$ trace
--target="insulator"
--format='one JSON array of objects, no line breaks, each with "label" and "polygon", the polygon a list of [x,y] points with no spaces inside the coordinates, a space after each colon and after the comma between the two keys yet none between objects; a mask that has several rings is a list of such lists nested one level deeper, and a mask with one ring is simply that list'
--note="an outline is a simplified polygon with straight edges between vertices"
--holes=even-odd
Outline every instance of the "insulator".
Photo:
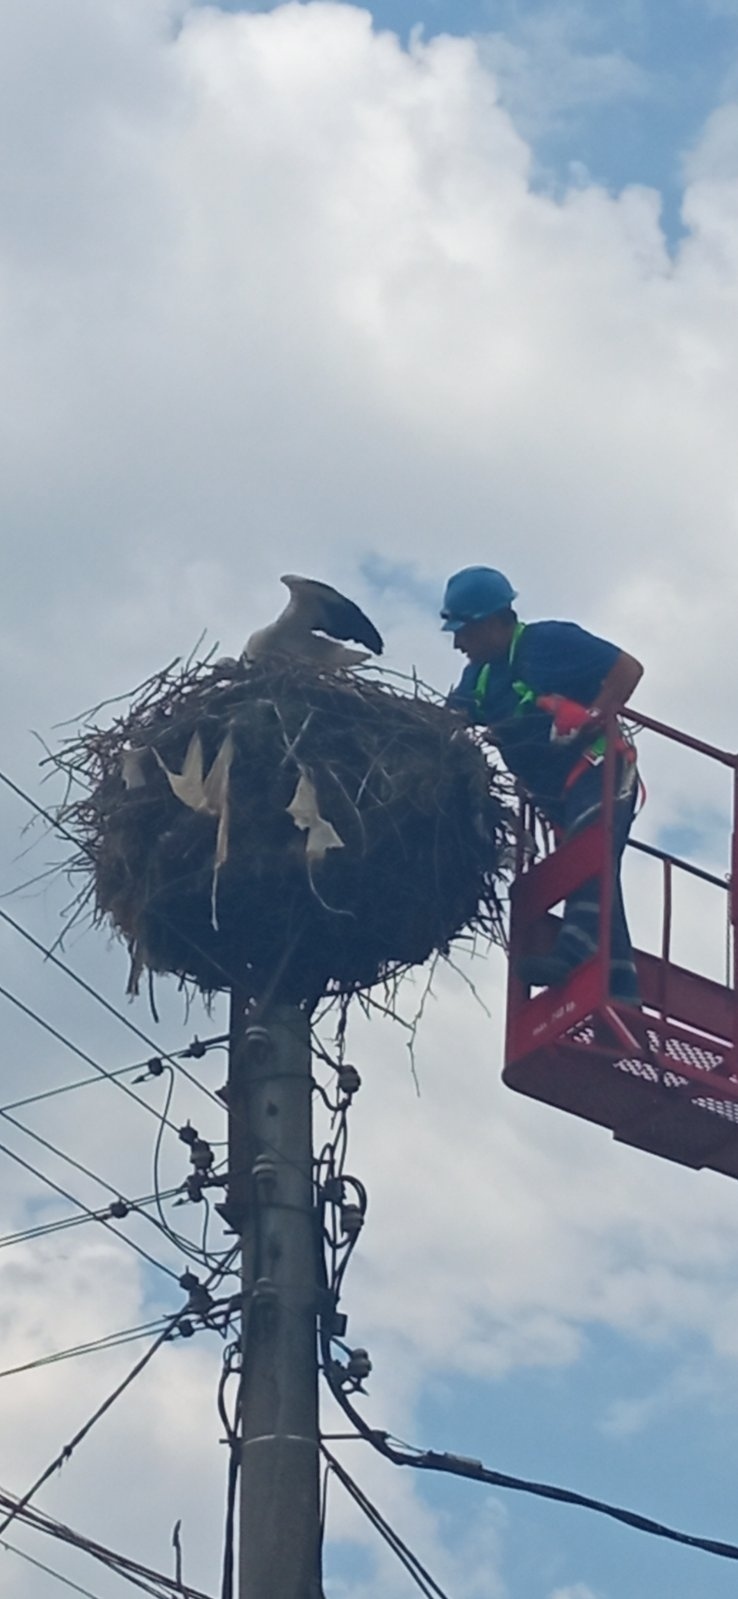
[{"label": "insulator", "polygon": [[188,1304],[188,1309],[199,1315],[206,1315],[213,1306],[213,1298],[203,1284],[198,1284],[190,1293]]},{"label": "insulator", "polygon": [[275,1163],[268,1156],[261,1154],[257,1158],[252,1169],[252,1176],[257,1189],[258,1196],[262,1202],[268,1202],[272,1196],[276,1187],[277,1179],[277,1169]]},{"label": "insulator", "polygon": [[263,1277],[256,1280],[252,1289],[251,1298],[253,1308],[258,1310],[269,1311],[276,1309],[279,1299],[278,1291],[269,1278]]},{"label": "insulator", "polygon": [[182,1318],[177,1325],[177,1330],[180,1336],[184,1338],[189,1338],[193,1336],[195,1331],[193,1323],[188,1318]]},{"label": "insulator", "polygon": [[341,1212],[341,1227],[344,1234],[349,1237],[355,1237],[361,1230],[364,1224],[364,1218],[359,1206],[352,1203],[342,1205]]},{"label": "insulator", "polygon": [[339,1090],[350,1099],[361,1087],[362,1080],[358,1071],[353,1065],[345,1064],[339,1068],[337,1080]]},{"label": "insulator", "polygon": [[200,1279],[193,1273],[188,1270],[183,1273],[179,1279],[179,1285],[187,1292],[191,1292],[200,1286]]},{"label": "insulator", "polygon": [[273,1051],[273,1044],[270,1032],[266,1028],[259,1026],[252,1026],[247,1028],[244,1037],[244,1044],[249,1053],[256,1062],[266,1062]]},{"label": "insulator", "polygon": [[192,1146],[199,1140],[199,1131],[188,1122],[183,1126],[179,1128],[178,1135],[179,1139],[187,1145]]},{"label": "insulator", "polygon": [[198,1059],[203,1057],[206,1053],[206,1045],[200,1041],[196,1035],[185,1053],[188,1058]]},{"label": "insulator", "polygon": [[109,1217],[116,1219],[124,1219],[130,1212],[130,1207],[121,1198],[111,1203],[109,1210]]},{"label": "insulator", "polygon": [[149,1076],[158,1077],[164,1072],[164,1064],[159,1057],[153,1057],[146,1062],[146,1069]]},{"label": "insulator", "polygon": [[188,1175],[185,1184],[185,1189],[188,1197],[191,1202],[196,1203],[202,1202],[203,1198],[202,1187],[202,1179],[200,1174],[196,1172]]},{"label": "insulator", "polygon": [[210,1145],[202,1139],[197,1139],[190,1145],[190,1160],[197,1171],[207,1171],[214,1163],[214,1153]]},{"label": "insulator", "polygon": [[372,1363],[367,1350],[363,1348],[356,1348],[350,1352],[346,1368],[347,1375],[354,1381],[361,1382],[369,1376],[372,1370]]}]

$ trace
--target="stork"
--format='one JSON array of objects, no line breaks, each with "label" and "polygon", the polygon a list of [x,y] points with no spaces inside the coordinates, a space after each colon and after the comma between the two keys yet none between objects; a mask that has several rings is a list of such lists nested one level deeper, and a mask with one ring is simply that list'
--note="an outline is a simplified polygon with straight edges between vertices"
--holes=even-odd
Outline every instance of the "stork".
[{"label": "stork", "polygon": [[[313,579],[288,574],[281,577],[281,582],[288,588],[290,598],[285,608],[274,622],[251,635],[242,654],[247,662],[262,661],[274,655],[287,655],[329,668],[354,667],[383,652],[383,640],[375,627],[357,605],[331,586]],[[346,648],[342,640],[349,640],[365,646],[364,651]]]}]

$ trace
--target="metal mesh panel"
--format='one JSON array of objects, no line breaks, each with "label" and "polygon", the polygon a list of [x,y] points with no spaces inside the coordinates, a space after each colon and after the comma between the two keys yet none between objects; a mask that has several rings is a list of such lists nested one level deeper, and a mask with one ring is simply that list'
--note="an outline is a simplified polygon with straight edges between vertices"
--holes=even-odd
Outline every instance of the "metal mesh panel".
[{"label": "metal mesh panel", "polygon": [[[661,1033],[654,1026],[646,1029],[646,1046],[642,1055],[612,1059],[611,1063],[613,1070],[629,1075],[647,1083],[674,1091],[690,1090],[691,1102],[700,1109],[738,1126],[738,1100],[729,1097],[721,1098],[713,1094],[694,1098],[694,1078],[688,1078],[664,1065],[665,1058],[678,1066],[681,1062],[693,1071],[709,1073],[725,1070],[727,1056],[712,1048]],[[602,1034],[598,1035],[591,1022],[587,1021],[576,1026],[568,1035],[572,1042],[585,1049],[595,1046],[600,1050],[607,1046]],[[724,1079],[738,1089],[738,1077],[732,1075]]]}]

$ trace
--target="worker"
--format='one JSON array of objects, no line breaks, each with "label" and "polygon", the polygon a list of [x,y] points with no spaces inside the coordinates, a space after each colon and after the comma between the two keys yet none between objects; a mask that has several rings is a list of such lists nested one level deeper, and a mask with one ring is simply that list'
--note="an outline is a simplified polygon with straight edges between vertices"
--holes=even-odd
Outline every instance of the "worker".
[{"label": "worker", "polygon": [[[553,824],[559,837],[570,838],[595,819],[602,806],[604,763],[603,717],[628,702],[644,670],[634,657],[571,622],[545,621],[522,624],[512,606],[517,594],[505,574],[484,565],[462,569],[449,579],[442,604],[443,629],[453,634],[454,645],[469,661],[448,701],[472,723],[486,726],[506,766],[523,784],[537,809]],[[639,1003],[638,982],[620,884],[620,863],[634,815],[638,785],[634,749],[621,739],[616,754],[613,824],[614,867],[611,934],[610,997],[635,1006]],[[554,949],[549,955],[528,955],[519,962],[518,974],[528,987],[552,987],[564,983],[576,967],[595,953],[598,945],[600,882],[596,877],[570,893]]]}]

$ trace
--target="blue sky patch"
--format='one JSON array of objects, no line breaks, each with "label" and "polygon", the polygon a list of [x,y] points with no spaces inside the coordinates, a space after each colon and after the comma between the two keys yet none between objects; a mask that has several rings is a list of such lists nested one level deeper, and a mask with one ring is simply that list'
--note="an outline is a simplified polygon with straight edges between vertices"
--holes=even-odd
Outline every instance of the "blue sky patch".
[{"label": "blue sky patch", "polygon": [[[672,247],[683,232],[680,217],[684,156],[695,143],[711,110],[735,95],[738,84],[738,8],[726,0],[649,0],[616,0],[606,8],[592,0],[556,4],[530,0],[373,0],[359,9],[370,11],[376,27],[390,29],[406,44],[415,28],[426,38],[441,33],[480,38],[483,56],[498,79],[501,100],[535,151],[534,184],[556,192],[580,180],[593,181],[615,192],[632,183],[654,187],[662,195],[662,222]],[[277,5],[221,0],[221,10],[271,11]]]}]

